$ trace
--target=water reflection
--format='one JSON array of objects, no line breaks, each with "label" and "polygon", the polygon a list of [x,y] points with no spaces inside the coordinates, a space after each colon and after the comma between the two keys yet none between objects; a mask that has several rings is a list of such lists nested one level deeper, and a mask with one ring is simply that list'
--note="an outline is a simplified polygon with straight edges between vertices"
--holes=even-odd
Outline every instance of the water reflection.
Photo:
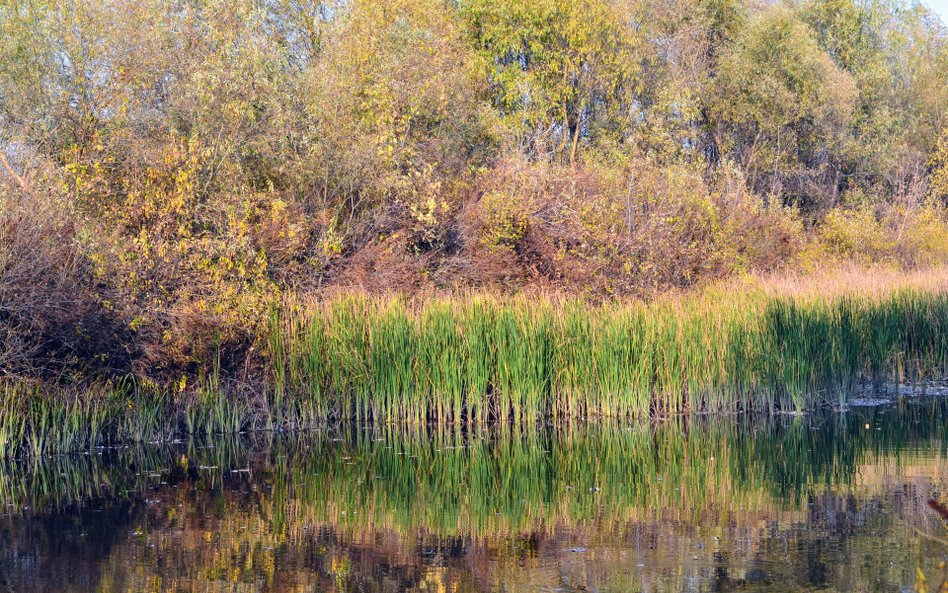
[{"label": "water reflection", "polygon": [[356,428],[284,438],[262,437],[109,451],[0,467],[0,591],[690,591],[786,591],[827,588],[843,591],[898,591],[913,584],[917,565],[929,572],[948,550],[918,532],[943,536],[943,525],[926,506],[927,498],[948,491],[948,401],[932,399],[899,407],[876,407],[801,417],[692,419],[649,425],[588,426],[520,432],[480,432]]}]

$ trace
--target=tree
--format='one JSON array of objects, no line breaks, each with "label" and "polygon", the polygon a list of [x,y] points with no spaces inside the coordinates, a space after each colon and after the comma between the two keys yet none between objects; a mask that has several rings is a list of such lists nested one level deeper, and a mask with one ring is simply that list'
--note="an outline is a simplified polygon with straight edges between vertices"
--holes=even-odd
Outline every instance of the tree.
[{"label": "tree", "polygon": [[[306,104],[318,183],[322,191],[316,198],[317,210],[332,221],[334,232],[349,232],[351,242],[362,243],[396,230],[378,218],[410,225],[416,247],[427,248],[439,232],[454,205],[450,183],[463,177],[469,166],[479,166],[493,149],[490,110],[483,103],[483,72],[475,55],[465,44],[456,13],[439,0],[359,0],[339,13],[324,39],[323,53],[306,77]],[[361,217],[380,214],[370,228],[357,224]]]},{"label": "tree", "polygon": [[834,163],[848,133],[856,90],[852,77],[835,65],[827,53],[820,49],[810,29],[790,9],[774,8],[759,15],[738,37],[734,46],[724,58],[714,84],[712,111],[720,146],[748,173],[750,185],[758,191],[788,194],[810,204],[828,202],[828,197],[811,184],[813,178],[823,176]]},{"label": "tree", "polygon": [[940,136],[936,153],[932,161],[931,193],[933,197],[943,199],[948,206],[948,128],[947,126]]},{"label": "tree", "polygon": [[629,18],[611,0],[512,0],[506,3],[487,0],[463,0],[460,7],[476,48],[485,61],[493,102],[519,146],[536,155],[552,154],[574,163],[581,139],[594,137],[598,129],[616,125],[627,125],[635,95],[641,83],[636,50],[641,42]]},{"label": "tree", "polygon": [[948,112],[948,61],[942,24],[924,8],[879,0],[809,0],[802,5],[801,16],[816,33],[820,45],[840,68],[846,71],[856,82],[857,93],[849,140],[839,156],[841,172],[850,191],[863,190],[883,201],[915,184],[934,147],[934,142]]}]

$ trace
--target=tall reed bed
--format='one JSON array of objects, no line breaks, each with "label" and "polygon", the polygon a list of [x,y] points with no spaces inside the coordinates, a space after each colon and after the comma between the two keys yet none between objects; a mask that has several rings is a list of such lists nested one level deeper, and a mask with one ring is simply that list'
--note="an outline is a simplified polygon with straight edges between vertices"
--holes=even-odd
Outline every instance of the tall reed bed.
[{"label": "tall reed bed", "polygon": [[653,302],[591,305],[581,301],[539,297],[504,298],[485,296],[436,299],[418,304],[405,299],[347,295],[309,304],[289,303],[274,314],[270,329],[277,393],[306,407],[313,417],[382,422],[513,423],[598,416],[639,417],[689,412],[798,411],[828,402],[843,403],[856,383],[944,378],[948,364],[948,290],[912,287],[826,296],[805,293],[781,294],[759,287],[746,290],[721,288],[686,297]]},{"label": "tall reed bed", "polygon": [[917,381],[948,376],[948,277],[939,281],[896,283],[885,289],[853,279],[854,289],[809,290],[795,284],[782,292],[765,283],[748,288],[726,287],[649,303],[609,303],[593,305],[579,300],[478,295],[417,301],[348,294],[317,302],[288,301],[272,313],[268,339],[272,382],[259,382],[260,389],[234,387],[215,372],[191,382],[187,390],[168,393],[132,380],[85,389],[45,390],[39,386],[0,381],[0,457],[42,457],[118,443],[165,441],[179,435],[230,434],[255,430],[293,430],[344,421],[409,424],[435,423],[456,427],[564,422],[587,417],[623,418],[740,411],[798,411],[828,402],[844,403],[857,382]]}]

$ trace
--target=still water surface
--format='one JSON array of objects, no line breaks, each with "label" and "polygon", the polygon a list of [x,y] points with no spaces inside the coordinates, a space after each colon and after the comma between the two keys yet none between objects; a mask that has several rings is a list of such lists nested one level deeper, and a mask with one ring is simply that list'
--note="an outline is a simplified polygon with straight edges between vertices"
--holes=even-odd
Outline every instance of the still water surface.
[{"label": "still water surface", "polygon": [[348,428],[287,437],[261,436],[102,451],[0,467],[0,591],[81,592],[171,591],[175,592],[410,591],[452,592],[787,591],[846,591],[901,592],[913,589],[917,568],[933,575],[948,549],[929,535],[945,539],[945,527],[925,502],[948,492],[948,400],[941,398],[774,418],[719,417],[649,423],[467,433],[462,430]]}]

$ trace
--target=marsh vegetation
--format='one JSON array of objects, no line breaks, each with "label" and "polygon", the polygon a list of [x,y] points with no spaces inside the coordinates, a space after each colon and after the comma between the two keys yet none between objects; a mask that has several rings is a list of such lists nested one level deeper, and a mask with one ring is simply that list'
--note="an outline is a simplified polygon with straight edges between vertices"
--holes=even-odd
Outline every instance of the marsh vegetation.
[{"label": "marsh vegetation", "polygon": [[[171,395],[203,389],[210,375],[263,390],[272,387],[272,363],[267,358],[271,312],[289,300],[324,301],[341,292],[453,301],[472,292],[506,297],[544,293],[554,300],[652,301],[670,292],[686,293],[743,277],[804,274],[851,266],[909,271],[936,268],[948,261],[948,46],[943,22],[918,3],[882,0],[797,0],[779,3],[738,0],[375,0],[143,1],[1,0],[0,5],[0,375],[50,387],[132,379]],[[671,395],[671,385],[690,381],[698,392],[719,380],[695,373],[693,361],[656,370],[633,369],[638,381],[617,408],[644,409],[648,384],[657,383],[664,410],[685,407],[687,395]],[[608,384],[621,378],[562,379],[550,369],[510,368],[510,376],[484,374],[473,394],[524,378],[522,398],[542,399],[558,381]],[[376,379],[395,397],[407,379],[374,374],[333,388],[364,391]],[[562,325],[561,315],[593,328],[603,314],[539,313],[539,321]],[[499,322],[526,322],[522,314],[488,303],[501,320],[474,318],[500,332]],[[661,303],[648,327],[676,334]],[[700,348],[669,346],[667,356],[696,357]],[[802,368],[792,387],[796,400],[810,378]],[[436,389],[467,389],[434,375]]]},{"label": "marsh vegetation", "polygon": [[[948,30],[933,12],[909,0],[0,0],[0,589],[134,591],[449,590],[752,590],[776,581],[810,589],[903,590],[932,571],[938,532],[925,502],[945,495],[945,380],[948,376]],[[857,409],[884,398],[895,407]]]},{"label": "marsh vegetation", "polygon": [[800,284],[748,282],[650,302],[592,302],[539,295],[515,298],[481,294],[415,300],[348,293],[317,301],[289,299],[271,310],[266,355],[269,381],[264,387],[245,386],[213,372],[170,392],[132,379],[51,390],[38,383],[7,382],[0,391],[0,457],[39,457],[129,442],[163,442],[184,436],[306,430],[355,423],[500,429],[612,419],[659,418],[704,414],[811,412],[821,407],[844,408],[852,397],[905,388],[920,394],[928,383],[941,383],[948,369],[948,287],[943,271],[910,275],[834,276],[819,282],[810,276]]}]

